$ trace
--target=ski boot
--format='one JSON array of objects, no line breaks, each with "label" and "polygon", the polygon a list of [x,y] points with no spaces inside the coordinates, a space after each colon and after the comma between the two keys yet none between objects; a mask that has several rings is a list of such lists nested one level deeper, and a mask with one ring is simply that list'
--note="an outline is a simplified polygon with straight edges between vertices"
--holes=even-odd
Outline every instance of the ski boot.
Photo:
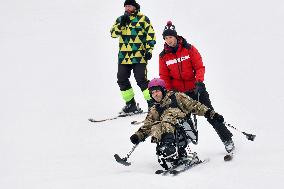
[{"label": "ski boot", "polygon": [[232,153],[233,152],[235,148],[234,143],[232,139],[229,140],[224,142],[223,142],[225,146],[225,148],[228,153]]},{"label": "ski boot", "polygon": [[134,98],[128,102],[126,102],[126,104],[123,108],[121,112],[118,114],[122,115],[135,114],[141,113],[143,112],[141,108],[140,109],[138,102],[137,105]]}]

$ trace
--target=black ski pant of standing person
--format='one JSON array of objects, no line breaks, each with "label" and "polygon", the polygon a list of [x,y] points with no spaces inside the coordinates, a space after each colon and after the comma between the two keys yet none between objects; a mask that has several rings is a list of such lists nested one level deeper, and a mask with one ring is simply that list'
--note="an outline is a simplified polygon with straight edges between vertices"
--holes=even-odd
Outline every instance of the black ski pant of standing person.
[{"label": "black ski pant of standing person", "polygon": [[[233,135],[232,134],[224,124],[224,123],[217,122],[213,120],[208,118],[207,121],[212,125],[214,129],[217,133],[220,139],[221,139],[223,143],[227,141],[231,140],[231,139]],[[213,106],[212,105],[209,97],[209,93],[206,90],[205,86],[204,84],[204,88],[199,94],[199,96],[192,91],[185,92],[188,96],[195,100],[197,100],[201,103],[205,105],[212,110],[214,110]]]},{"label": "black ski pant of standing person", "polygon": [[[136,81],[137,84],[143,93],[144,99],[147,100],[148,105],[151,98],[148,89],[148,85],[149,81],[147,78],[147,64],[138,63],[136,64],[118,64],[117,81],[118,84],[121,92],[123,92],[127,91],[132,88],[130,81],[131,72],[133,71],[134,77]],[[126,102],[127,102],[132,99],[128,99],[130,96],[134,101],[134,93],[129,92],[131,93],[125,92],[127,93],[123,93],[123,97]]]}]

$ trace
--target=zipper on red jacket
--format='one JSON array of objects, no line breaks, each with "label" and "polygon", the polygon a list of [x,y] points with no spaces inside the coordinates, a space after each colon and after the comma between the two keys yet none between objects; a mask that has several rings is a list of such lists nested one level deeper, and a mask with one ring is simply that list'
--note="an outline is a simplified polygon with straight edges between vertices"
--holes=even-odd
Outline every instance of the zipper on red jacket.
[{"label": "zipper on red jacket", "polygon": [[180,61],[180,66],[179,64],[178,57],[176,53],[174,53],[176,57],[178,68],[180,77],[183,83],[184,89],[185,92],[185,83],[184,79],[183,79],[181,74],[182,70],[182,61]]}]

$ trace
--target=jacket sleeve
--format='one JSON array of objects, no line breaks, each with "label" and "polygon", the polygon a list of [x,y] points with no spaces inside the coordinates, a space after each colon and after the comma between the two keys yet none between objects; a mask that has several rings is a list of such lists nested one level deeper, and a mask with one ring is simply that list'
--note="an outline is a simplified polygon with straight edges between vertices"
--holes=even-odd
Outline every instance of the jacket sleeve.
[{"label": "jacket sleeve", "polygon": [[121,17],[118,17],[115,22],[113,26],[112,26],[110,30],[111,36],[112,38],[116,38],[120,36],[122,32],[122,29],[125,28],[120,25],[120,21]]},{"label": "jacket sleeve", "polygon": [[173,88],[171,83],[171,79],[170,72],[167,66],[165,61],[161,55],[159,58],[159,74],[160,78],[164,80],[166,84],[166,89],[168,90],[172,90]]},{"label": "jacket sleeve", "polygon": [[153,117],[155,117],[153,112],[155,111],[153,107],[152,107],[146,117],[144,121],[143,120],[143,125],[139,128],[137,132],[134,133],[137,134],[140,140],[144,141],[151,133],[151,130],[152,126],[160,123],[160,121],[158,121],[158,120]]},{"label": "jacket sleeve", "polygon": [[196,81],[204,82],[202,81],[204,81],[205,67],[203,64],[202,58],[200,54],[196,48],[192,45],[191,46],[190,53],[188,54],[190,54],[192,66],[196,74]]},{"label": "jacket sleeve", "polygon": [[179,107],[181,107],[184,112],[188,114],[189,113],[195,113],[195,114],[200,116],[204,116],[205,114],[209,109],[208,107],[195,100],[194,100],[185,94],[183,93],[176,93],[176,97],[178,104],[179,102]]},{"label": "jacket sleeve", "polygon": [[146,51],[147,51],[151,53],[152,53],[152,49],[153,50],[156,43],[156,39],[155,32],[151,23],[148,17],[146,15],[145,18],[145,27],[146,43],[146,47],[145,45]]}]

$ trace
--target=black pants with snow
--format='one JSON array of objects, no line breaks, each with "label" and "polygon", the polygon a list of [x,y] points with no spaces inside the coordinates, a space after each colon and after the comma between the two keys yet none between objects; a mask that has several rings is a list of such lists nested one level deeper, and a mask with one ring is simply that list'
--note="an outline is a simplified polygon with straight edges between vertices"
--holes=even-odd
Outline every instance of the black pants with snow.
[{"label": "black pants with snow", "polygon": [[[232,138],[232,134],[224,124],[222,123],[217,122],[212,120],[213,119],[208,118],[207,121],[212,125],[214,129],[217,133],[219,137],[222,141],[223,142],[230,140]],[[190,91],[186,92],[187,95],[193,99],[196,100],[199,100],[199,102],[205,105],[209,108],[213,110],[214,110],[213,105],[212,107],[211,101],[209,97],[209,93],[207,92],[205,86],[204,89],[200,94],[198,99],[198,96],[192,91]]]},{"label": "black pants with snow", "polygon": [[136,64],[118,64],[117,81],[118,84],[120,88],[120,91],[125,91],[131,88],[131,84],[129,80],[129,79],[131,75],[131,71],[133,70],[134,77],[136,81],[138,86],[140,87],[141,91],[143,91],[148,88],[148,84],[147,73],[146,64],[138,63]]}]

